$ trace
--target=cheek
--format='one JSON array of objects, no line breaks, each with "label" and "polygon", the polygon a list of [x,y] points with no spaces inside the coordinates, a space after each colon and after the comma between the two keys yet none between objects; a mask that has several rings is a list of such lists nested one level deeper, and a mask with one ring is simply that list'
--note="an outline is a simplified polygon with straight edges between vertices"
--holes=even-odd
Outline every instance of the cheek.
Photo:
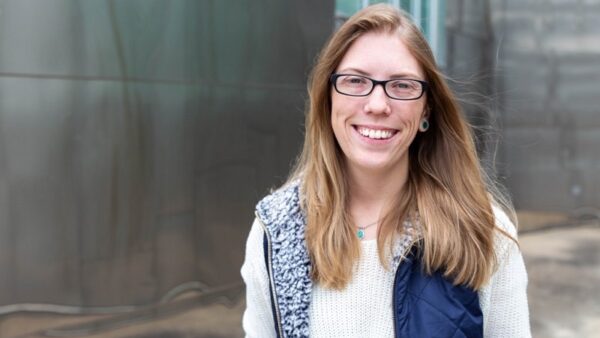
[{"label": "cheek", "polygon": [[419,102],[415,102],[415,103],[408,106],[402,111],[402,119],[408,123],[412,124],[416,124],[418,126],[422,118],[425,114],[425,105]]},{"label": "cheek", "polygon": [[347,111],[347,109],[344,109],[343,100],[336,99],[334,94],[331,101],[331,123],[334,133],[336,133],[336,137],[339,137],[338,133],[342,133],[344,126],[345,116],[344,111]]},{"label": "cheek", "polygon": [[332,95],[331,100],[331,107],[332,115],[331,113],[332,119],[333,119],[339,116],[341,109],[343,105],[343,100],[342,100],[336,96],[338,95]]},{"label": "cheek", "polygon": [[344,133],[343,132],[344,128],[343,123],[343,118],[341,118],[339,111],[335,109],[333,105],[332,104],[331,123],[332,131],[336,140],[338,144],[342,141],[343,142]]}]

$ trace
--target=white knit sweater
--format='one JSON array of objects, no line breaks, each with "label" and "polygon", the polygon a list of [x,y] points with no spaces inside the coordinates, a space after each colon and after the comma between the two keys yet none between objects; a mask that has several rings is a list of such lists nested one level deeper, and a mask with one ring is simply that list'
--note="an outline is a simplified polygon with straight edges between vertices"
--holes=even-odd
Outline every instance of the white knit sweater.
[{"label": "white knit sweater", "polygon": [[[375,338],[394,337],[392,310],[392,290],[394,271],[386,271],[379,262],[376,240],[362,241],[362,252],[352,279],[345,289],[341,291],[328,290],[314,284],[311,296],[310,315],[310,338],[328,337],[371,337]],[[530,337],[529,317],[526,292],[527,276],[522,256],[516,244],[504,236],[497,234],[495,246],[499,261],[499,267],[488,284],[479,291],[480,304],[484,318],[484,337],[513,338]],[[247,307],[243,317],[243,327],[247,338],[269,338],[275,336],[269,292],[269,283],[263,255],[263,240],[264,230],[256,220],[252,226],[246,246],[246,258],[241,270],[242,276],[246,284]],[[498,226],[516,237],[516,229],[503,212],[495,210]]]}]

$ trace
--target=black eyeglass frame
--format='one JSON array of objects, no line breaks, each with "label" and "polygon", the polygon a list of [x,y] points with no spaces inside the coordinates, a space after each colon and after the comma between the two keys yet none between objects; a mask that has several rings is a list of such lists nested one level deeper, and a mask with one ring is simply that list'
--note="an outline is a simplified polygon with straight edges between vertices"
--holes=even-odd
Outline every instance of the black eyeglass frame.
[{"label": "black eyeglass frame", "polygon": [[[357,97],[364,97],[370,95],[374,89],[378,85],[382,85],[384,92],[390,99],[406,101],[416,100],[420,99],[427,90],[428,90],[429,86],[428,82],[420,80],[407,78],[395,79],[384,80],[382,81],[373,79],[363,75],[351,74],[339,74],[335,73],[330,76],[330,82],[338,93],[343,95]],[[372,84],[371,90],[365,94],[357,95],[344,93],[338,90],[337,85],[337,79],[342,76],[355,76],[364,78],[370,80]],[[420,95],[414,98],[405,99],[393,97],[387,92],[386,85],[389,82],[396,81],[398,80],[406,80],[413,81],[417,82],[421,84],[421,91]]]}]

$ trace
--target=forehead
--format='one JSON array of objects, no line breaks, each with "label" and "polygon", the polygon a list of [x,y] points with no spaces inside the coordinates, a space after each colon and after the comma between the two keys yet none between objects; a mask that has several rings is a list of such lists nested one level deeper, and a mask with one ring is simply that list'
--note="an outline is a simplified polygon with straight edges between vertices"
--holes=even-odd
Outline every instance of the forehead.
[{"label": "forehead", "polygon": [[347,71],[364,73],[366,75],[381,79],[397,76],[415,77],[423,80],[423,72],[418,62],[409,50],[397,32],[369,32],[362,35],[354,41],[342,59],[336,71],[339,73]]}]

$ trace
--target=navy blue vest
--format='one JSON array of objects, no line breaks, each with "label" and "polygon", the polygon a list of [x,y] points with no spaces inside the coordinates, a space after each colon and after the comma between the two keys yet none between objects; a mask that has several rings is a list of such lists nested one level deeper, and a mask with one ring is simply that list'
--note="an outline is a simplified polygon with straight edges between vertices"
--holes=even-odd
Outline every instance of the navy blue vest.
[{"label": "navy blue vest", "polygon": [[396,337],[438,337],[450,338],[483,337],[483,317],[480,307],[478,293],[467,286],[455,286],[438,271],[430,275],[424,273],[417,247],[415,245],[406,259],[402,261],[397,270],[394,284],[393,301],[394,308],[395,332]]}]

